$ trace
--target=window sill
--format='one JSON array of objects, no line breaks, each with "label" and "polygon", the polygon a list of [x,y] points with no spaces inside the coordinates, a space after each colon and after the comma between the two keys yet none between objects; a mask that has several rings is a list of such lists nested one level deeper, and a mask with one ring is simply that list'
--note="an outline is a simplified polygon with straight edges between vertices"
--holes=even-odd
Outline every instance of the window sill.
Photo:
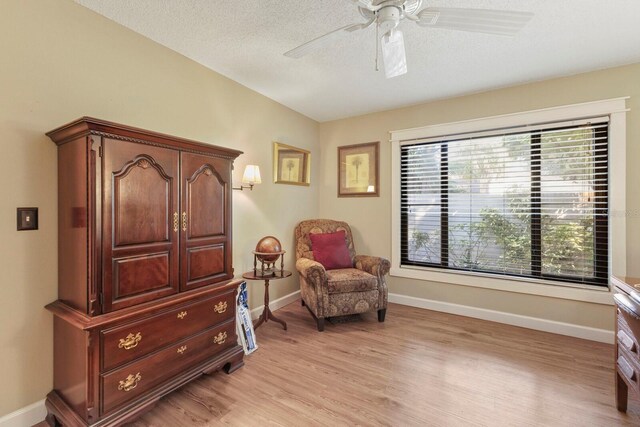
[{"label": "window sill", "polygon": [[455,272],[423,267],[414,267],[403,266],[399,267],[392,267],[390,272],[391,276],[458,285],[534,295],[606,305],[614,305],[611,287],[599,289],[588,286],[583,286],[571,283],[561,284],[543,280],[519,280],[512,277],[497,277],[493,275],[471,272]]}]

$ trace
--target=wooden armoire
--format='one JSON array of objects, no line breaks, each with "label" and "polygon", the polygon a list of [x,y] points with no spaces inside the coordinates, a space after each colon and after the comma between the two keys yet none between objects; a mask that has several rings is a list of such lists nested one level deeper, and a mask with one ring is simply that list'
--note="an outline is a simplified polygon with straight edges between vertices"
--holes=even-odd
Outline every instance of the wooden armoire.
[{"label": "wooden armoire", "polygon": [[46,134],[58,145],[59,276],[58,300],[46,306],[54,315],[54,390],[46,396],[47,420],[50,425],[111,426],[129,421],[149,409],[163,396],[202,374],[222,369],[229,373],[243,365],[243,349],[237,343],[235,323],[235,300],[238,281],[233,281],[231,221],[231,175],[233,161],[241,152],[95,119],[84,117]]}]

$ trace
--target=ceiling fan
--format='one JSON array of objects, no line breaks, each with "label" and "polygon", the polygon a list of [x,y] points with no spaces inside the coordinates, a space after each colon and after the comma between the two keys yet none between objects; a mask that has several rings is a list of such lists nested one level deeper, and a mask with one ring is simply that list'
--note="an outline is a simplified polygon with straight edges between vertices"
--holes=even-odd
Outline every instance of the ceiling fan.
[{"label": "ceiling fan", "polygon": [[[292,58],[299,58],[350,33],[368,28],[376,23],[376,43],[381,42],[386,77],[391,78],[407,73],[407,66],[403,35],[398,26],[405,18],[421,26],[500,35],[515,35],[533,17],[533,13],[513,11],[484,9],[427,7],[420,10],[424,0],[347,0],[356,5],[366,22],[347,25],[303,44],[283,54]],[[376,45],[376,71],[378,68],[378,45]]]}]

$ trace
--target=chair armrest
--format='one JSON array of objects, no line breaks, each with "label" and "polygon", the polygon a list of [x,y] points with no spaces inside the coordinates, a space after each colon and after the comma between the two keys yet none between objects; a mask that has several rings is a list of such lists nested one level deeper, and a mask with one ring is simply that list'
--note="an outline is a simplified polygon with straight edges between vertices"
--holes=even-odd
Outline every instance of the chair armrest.
[{"label": "chair armrest", "polygon": [[354,258],[354,262],[355,268],[361,270],[378,277],[382,277],[390,272],[390,261],[384,258],[380,257],[364,255],[356,255]]},{"label": "chair armrest", "polygon": [[306,258],[301,258],[296,261],[296,268],[299,273],[310,283],[316,288],[320,288],[322,284],[326,282],[326,271],[323,265],[316,261]]}]

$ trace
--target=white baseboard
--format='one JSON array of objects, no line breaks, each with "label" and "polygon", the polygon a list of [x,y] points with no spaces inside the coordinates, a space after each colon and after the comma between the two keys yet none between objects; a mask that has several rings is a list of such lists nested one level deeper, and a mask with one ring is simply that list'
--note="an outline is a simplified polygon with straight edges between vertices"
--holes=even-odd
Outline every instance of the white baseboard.
[{"label": "white baseboard", "polygon": [[408,296],[397,294],[389,293],[389,302],[469,317],[512,325],[537,330],[595,341],[614,344],[614,332],[610,330],[600,329],[573,324],[515,314],[480,308],[456,304],[432,300]]},{"label": "white baseboard", "polygon": [[[272,311],[274,311],[295,301],[300,299],[300,289],[294,292],[277,299],[269,302],[269,306]],[[264,308],[264,304],[251,310],[251,315],[252,319],[258,318],[262,312]]]},{"label": "white baseboard", "polygon": [[45,400],[41,400],[4,416],[0,417],[0,427],[27,427],[32,426],[44,420],[46,416]]}]

